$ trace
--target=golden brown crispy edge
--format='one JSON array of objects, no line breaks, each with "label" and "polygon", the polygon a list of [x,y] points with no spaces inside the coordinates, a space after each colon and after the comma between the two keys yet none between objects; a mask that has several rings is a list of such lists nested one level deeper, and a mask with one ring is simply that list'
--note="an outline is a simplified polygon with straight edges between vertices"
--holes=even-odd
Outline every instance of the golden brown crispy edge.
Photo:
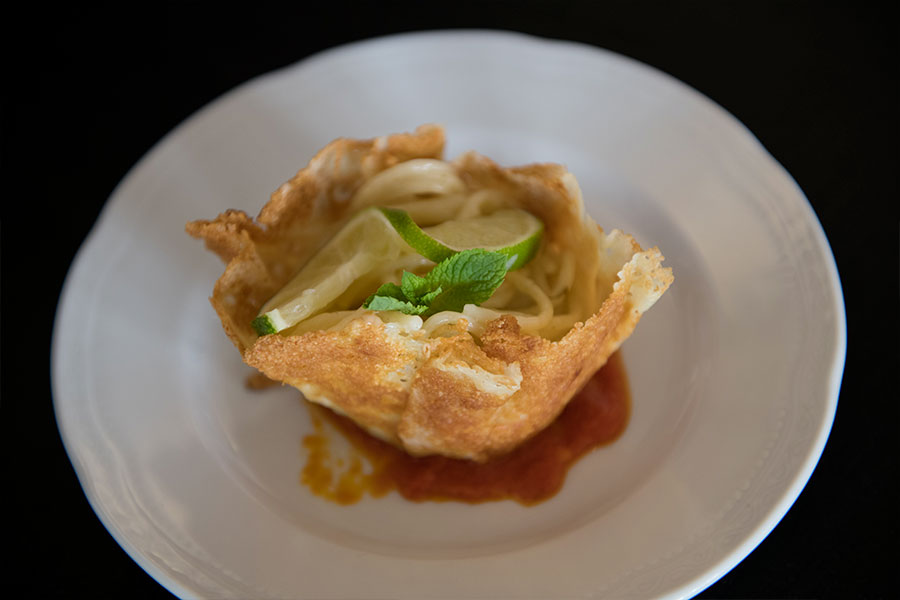
[{"label": "golden brown crispy edge", "polygon": [[[372,175],[405,159],[440,156],[443,146],[443,130],[427,125],[411,133],[368,141],[338,140],[330,144],[290,181],[277,190],[254,224],[245,214],[228,211],[215,220],[189,223],[187,232],[202,239],[229,264],[210,298],[230,338],[240,349],[246,362],[271,378],[297,387],[310,399],[346,414],[372,433],[418,455],[437,453],[481,461],[508,451],[550,423],[585,382],[629,336],[641,315],[672,283],[671,271],[661,267],[662,255],[655,249],[643,252],[629,235],[617,240],[631,260],[616,266],[618,281],[595,314],[556,342],[522,333],[515,318],[508,315],[490,322],[477,341],[460,325],[455,336],[433,339],[389,332],[380,319],[369,313],[339,331],[313,332],[297,336],[268,335],[257,339],[249,324],[265,301],[274,294],[358,207],[351,206],[353,192]],[[519,205],[545,221],[546,243],[578,247],[586,234],[580,193],[570,173],[560,165],[534,165],[506,170],[476,153],[466,153],[453,163],[470,186],[506,187],[513,191]]]},{"label": "golden brown crispy edge", "polygon": [[398,163],[417,158],[441,158],[444,145],[444,129],[435,125],[422,125],[413,134],[400,134],[367,140],[338,139],[332,142],[315,155],[308,165],[276,190],[255,221],[242,211],[229,210],[212,220],[197,220],[186,224],[187,234],[205,241],[207,248],[216,253],[227,265],[224,273],[216,282],[210,301],[221,320],[226,333],[242,354],[257,338],[250,324],[261,306],[283,286],[352,213],[351,200],[360,184],[377,173]]}]

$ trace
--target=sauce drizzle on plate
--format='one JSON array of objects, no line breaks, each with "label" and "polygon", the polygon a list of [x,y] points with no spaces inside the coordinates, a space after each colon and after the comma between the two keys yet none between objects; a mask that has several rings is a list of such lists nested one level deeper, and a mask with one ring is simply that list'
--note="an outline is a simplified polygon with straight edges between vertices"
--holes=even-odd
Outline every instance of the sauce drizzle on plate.
[{"label": "sauce drizzle on plate", "polygon": [[[327,409],[309,404],[316,432],[302,439],[308,456],[300,481],[318,496],[340,504],[355,504],[367,493],[374,497],[382,497],[394,489],[410,501],[459,501],[473,503],[510,499],[525,505],[532,505],[551,498],[562,488],[568,470],[577,460],[595,448],[613,442],[624,430],[630,417],[630,397],[626,372],[620,355],[617,351],[571,401],[553,423],[510,453],[481,464],[471,461],[440,456],[413,457],[387,443],[373,437],[349,420]],[[340,432],[352,446],[347,458],[334,457],[330,430]]]}]

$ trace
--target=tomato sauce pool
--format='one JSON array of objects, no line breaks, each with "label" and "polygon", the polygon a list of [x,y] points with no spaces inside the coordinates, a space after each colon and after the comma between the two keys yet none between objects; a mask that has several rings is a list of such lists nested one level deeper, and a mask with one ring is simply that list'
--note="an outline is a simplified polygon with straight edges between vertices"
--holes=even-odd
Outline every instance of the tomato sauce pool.
[{"label": "tomato sauce pool", "polygon": [[[570,402],[553,423],[510,453],[482,464],[471,461],[437,456],[413,457],[389,444],[371,436],[348,419],[318,406],[310,405],[315,432],[302,440],[309,455],[300,480],[317,495],[340,504],[354,504],[367,493],[374,497],[380,497],[394,490],[410,501],[461,501],[471,503],[509,499],[528,506],[546,500],[560,491],[570,466],[591,450],[614,441],[625,430],[630,414],[630,394],[624,365],[619,353],[615,353]],[[326,422],[350,442],[351,453],[335,458]]]}]

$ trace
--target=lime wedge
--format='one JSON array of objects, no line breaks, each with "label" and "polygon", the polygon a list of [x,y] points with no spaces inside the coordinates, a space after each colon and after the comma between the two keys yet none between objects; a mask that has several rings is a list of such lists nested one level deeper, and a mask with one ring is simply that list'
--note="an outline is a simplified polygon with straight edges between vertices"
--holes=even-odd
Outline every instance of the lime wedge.
[{"label": "lime wedge", "polygon": [[362,211],[352,218],[302,269],[291,281],[263,306],[258,317],[251,324],[259,335],[276,333],[292,326],[321,310],[338,297],[355,281],[381,263],[395,259],[411,250],[398,234],[392,224],[380,210],[372,208]]},{"label": "lime wedge", "polygon": [[543,223],[525,210],[505,209],[489,215],[449,221],[425,229],[419,228],[406,211],[387,208],[368,208],[355,215],[302,269],[291,281],[263,306],[251,325],[259,335],[278,333],[319,312],[342,294],[355,282],[379,265],[415,251],[430,260],[439,263],[461,251],[477,248],[501,253],[507,257],[507,270],[523,267],[534,255],[539,247],[543,229]]},{"label": "lime wedge", "polygon": [[428,259],[438,263],[463,250],[478,248],[503,254],[508,258],[508,270],[518,269],[531,260],[539,247],[544,227],[541,221],[526,211],[519,209],[504,209],[488,215],[448,221],[431,227],[420,228],[404,210],[381,208],[382,212],[402,239],[417,252]]}]

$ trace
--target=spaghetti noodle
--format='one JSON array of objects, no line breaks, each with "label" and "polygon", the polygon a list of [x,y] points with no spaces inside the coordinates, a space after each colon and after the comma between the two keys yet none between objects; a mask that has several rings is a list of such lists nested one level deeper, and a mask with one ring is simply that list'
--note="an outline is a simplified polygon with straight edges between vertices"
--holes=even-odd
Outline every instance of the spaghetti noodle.
[{"label": "spaghetti noodle", "polygon": [[[553,340],[558,339],[575,323],[587,319],[596,309],[599,281],[599,272],[596,258],[598,246],[597,226],[584,214],[582,232],[572,232],[570,244],[543,244],[534,259],[522,269],[508,273],[506,280],[483,307],[468,305],[460,312],[446,311],[430,316],[421,327],[428,336],[439,335],[443,327],[465,319],[469,332],[477,336],[488,322],[504,315],[513,315],[524,332]],[[373,176],[358,189],[351,202],[357,211],[372,206],[385,206],[404,209],[420,226],[427,227],[448,221],[487,215],[505,208],[522,208],[515,190],[472,186],[463,179],[452,164],[436,159],[415,159],[391,167]],[[387,261],[352,284],[328,307],[292,328],[287,334],[300,333],[321,329],[334,330],[346,325],[347,317],[358,316],[359,311],[347,312],[357,307],[380,285],[387,282],[399,283],[403,270],[421,274],[432,267],[433,263],[410,250],[393,260]],[[578,254],[589,258],[576,262],[576,244]]]}]

